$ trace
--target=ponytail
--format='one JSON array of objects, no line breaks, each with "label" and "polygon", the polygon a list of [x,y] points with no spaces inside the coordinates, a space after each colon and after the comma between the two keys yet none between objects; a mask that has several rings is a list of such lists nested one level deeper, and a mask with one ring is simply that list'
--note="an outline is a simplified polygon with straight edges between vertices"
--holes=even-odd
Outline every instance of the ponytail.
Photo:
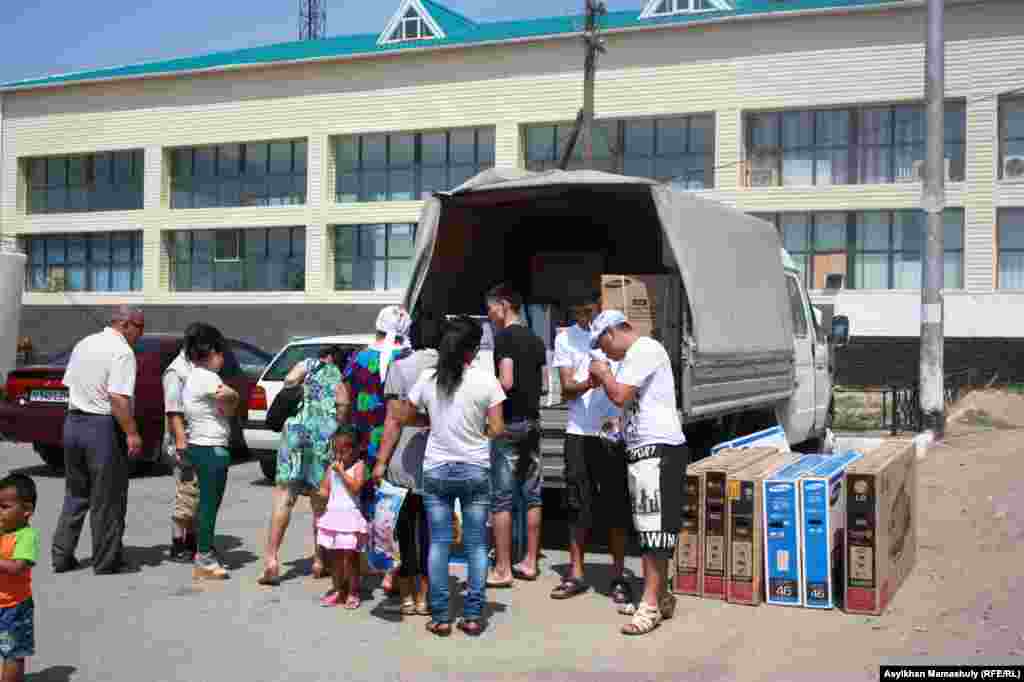
[{"label": "ponytail", "polygon": [[450,399],[461,384],[464,374],[467,355],[475,353],[479,347],[483,336],[483,329],[479,323],[468,317],[460,317],[450,322],[438,348],[439,356],[437,368],[437,384],[440,395]]}]

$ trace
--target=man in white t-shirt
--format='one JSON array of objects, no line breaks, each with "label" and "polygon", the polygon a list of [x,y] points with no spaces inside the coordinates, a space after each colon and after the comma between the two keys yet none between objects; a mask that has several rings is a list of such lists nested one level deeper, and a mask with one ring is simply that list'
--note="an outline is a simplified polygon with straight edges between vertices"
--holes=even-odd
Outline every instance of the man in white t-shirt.
[{"label": "man in white t-shirt", "polygon": [[124,559],[122,541],[125,523],[129,477],[129,458],[139,457],[142,450],[142,441],[133,412],[133,401],[136,378],[136,361],[133,347],[144,331],[145,319],[141,310],[122,305],[114,310],[109,327],[83,339],[74,347],[62,381],[69,390],[69,403],[63,431],[65,458],[65,499],[53,540],[52,557],[54,572],[61,573],[75,569],[80,565],[74,556],[86,515],[90,514],[94,572],[98,574],[118,573],[129,569]]},{"label": "man in white t-shirt", "polygon": [[[596,385],[589,372],[592,359],[607,360],[602,350],[591,350],[590,325],[600,306],[598,294],[594,294],[571,305],[570,311],[577,324],[560,331],[556,338],[552,366],[559,370],[563,398],[567,398],[569,412],[563,451],[570,533],[569,545],[570,568],[560,584],[550,593],[553,599],[568,599],[587,590],[584,580],[584,552],[588,534],[599,518],[609,530],[609,545],[613,563],[613,577],[610,588],[613,601],[619,605],[633,602],[630,582],[623,577],[627,528],[632,524],[627,482],[627,471],[624,453],[600,435],[607,421],[621,416],[621,410],[609,400],[604,389]],[[617,363],[612,363],[612,370],[617,369]]]},{"label": "man in white t-shirt", "polygon": [[591,326],[591,348],[601,348],[610,359],[621,363],[615,375],[606,361],[593,360],[590,370],[594,381],[604,387],[611,401],[625,409],[624,435],[626,446],[629,486],[635,528],[639,533],[645,581],[644,596],[635,611],[633,621],[622,628],[623,635],[645,635],[658,626],[663,618],[672,618],[676,599],[667,591],[667,562],[674,552],[685,499],[684,483],[689,454],[677,406],[675,383],[671,361],[664,347],[654,339],[638,335],[621,311],[609,310],[599,315]]}]

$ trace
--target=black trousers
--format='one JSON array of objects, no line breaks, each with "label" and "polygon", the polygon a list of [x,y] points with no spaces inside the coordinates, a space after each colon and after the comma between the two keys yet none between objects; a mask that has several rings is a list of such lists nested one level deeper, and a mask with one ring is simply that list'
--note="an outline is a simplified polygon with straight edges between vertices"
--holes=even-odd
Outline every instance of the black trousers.
[{"label": "black trousers", "polygon": [[398,575],[404,578],[427,574],[429,544],[429,533],[426,512],[422,496],[411,492],[407,495],[397,521],[396,531],[401,559]]},{"label": "black trousers", "polygon": [[52,561],[55,568],[67,566],[74,556],[87,511],[90,517],[93,569],[99,573],[116,570],[123,559],[122,541],[125,525],[129,476],[129,467],[123,433],[112,416],[69,413],[65,419],[64,430],[65,469],[66,491],[62,510],[53,541]]}]

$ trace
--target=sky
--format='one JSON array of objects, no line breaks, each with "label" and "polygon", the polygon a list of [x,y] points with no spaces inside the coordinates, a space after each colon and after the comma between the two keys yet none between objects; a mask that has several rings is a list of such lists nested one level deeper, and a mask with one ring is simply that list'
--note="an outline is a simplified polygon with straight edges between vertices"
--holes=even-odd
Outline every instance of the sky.
[{"label": "sky", "polygon": [[[298,38],[298,0],[0,0],[0,83],[39,76],[290,41]],[[439,0],[443,4],[477,21],[489,21],[582,13],[585,0]],[[328,14],[327,35],[380,32],[402,0],[325,0]],[[609,10],[638,9],[643,0],[606,0]]]}]

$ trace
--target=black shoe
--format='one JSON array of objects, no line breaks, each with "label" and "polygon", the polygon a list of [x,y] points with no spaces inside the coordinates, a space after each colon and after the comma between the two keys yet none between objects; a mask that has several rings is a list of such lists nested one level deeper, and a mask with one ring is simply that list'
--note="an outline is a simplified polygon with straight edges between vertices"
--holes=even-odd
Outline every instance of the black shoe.
[{"label": "black shoe", "polygon": [[194,553],[188,546],[184,539],[174,538],[172,544],[169,554],[169,558],[173,561],[180,563],[190,563],[193,561]]},{"label": "black shoe", "polygon": [[123,560],[108,568],[98,568],[93,572],[97,575],[107,575],[131,573],[135,573],[140,572],[140,568],[136,565]]},{"label": "black shoe", "polygon": [[60,574],[75,571],[81,568],[81,563],[75,558],[73,557],[69,560],[61,565],[54,564],[53,568],[54,574]]}]

